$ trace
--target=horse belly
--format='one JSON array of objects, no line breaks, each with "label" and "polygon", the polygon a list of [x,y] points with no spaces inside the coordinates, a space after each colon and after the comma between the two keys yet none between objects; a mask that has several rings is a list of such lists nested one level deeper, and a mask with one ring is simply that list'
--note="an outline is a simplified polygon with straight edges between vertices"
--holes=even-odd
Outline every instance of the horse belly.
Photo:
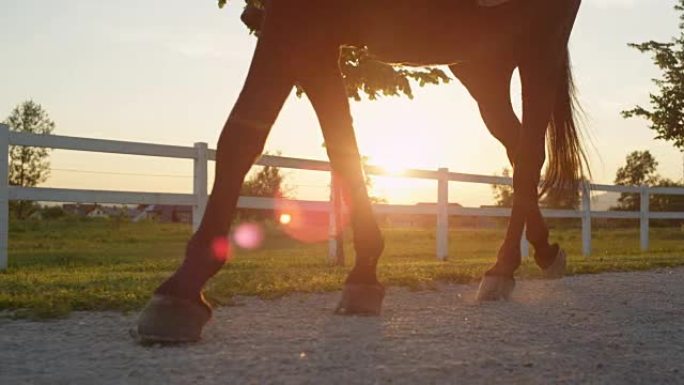
[{"label": "horse belly", "polygon": [[383,40],[375,42],[370,42],[367,46],[371,55],[379,60],[387,63],[409,65],[416,65],[451,64],[462,61],[467,60],[471,55],[465,50],[463,42],[456,39],[452,39],[442,38],[438,39],[430,38],[423,38],[419,36],[395,34],[396,40],[393,41]]},{"label": "horse belly", "polygon": [[368,26],[364,28],[364,44],[377,59],[390,63],[414,65],[449,64],[464,61],[477,60],[485,56],[500,55],[513,49],[515,33],[509,7],[485,8],[479,7],[471,0],[423,0],[416,2],[393,1],[393,6],[384,7],[383,11],[371,10],[375,17],[368,19]]}]

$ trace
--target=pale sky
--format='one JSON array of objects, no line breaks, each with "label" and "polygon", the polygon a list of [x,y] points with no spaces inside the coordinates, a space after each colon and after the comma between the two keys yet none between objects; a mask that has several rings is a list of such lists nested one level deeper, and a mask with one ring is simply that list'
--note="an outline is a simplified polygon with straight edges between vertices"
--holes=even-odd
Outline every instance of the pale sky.
[{"label": "pale sky", "polygon": [[[214,148],[221,128],[239,92],[250,61],[255,41],[238,20],[244,2],[233,0],[226,9],[218,10],[215,0],[122,0],[105,2],[82,0],[41,1],[33,0],[0,0],[0,119],[4,119],[15,105],[29,98],[43,105],[57,125],[55,134],[184,145],[202,141]],[[624,120],[618,112],[638,104],[647,105],[649,92],[655,89],[650,79],[659,75],[648,56],[626,46],[629,41],[666,40],[678,33],[675,0],[584,0],[570,44],[581,102],[586,113],[584,124],[595,147],[590,149],[594,182],[610,184],[629,151],[649,149],[660,163],[660,174],[678,180],[682,177],[682,154],[666,142],[653,140],[654,134],[641,119]],[[374,102],[351,103],[361,152],[378,164],[401,160],[401,166],[424,169],[448,167],[451,171],[492,175],[508,164],[503,149],[485,129],[473,100],[456,80],[448,85],[415,90],[415,99],[387,98]],[[191,162],[135,157],[55,151],[52,156],[53,173],[46,186],[99,189],[191,192]],[[294,157],[325,159],[320,130],[308,101],[290,96],[267,143],[267,150]],[[392,204],[436,200],[435,182],[398,181],[377,178],[374,192],[386,196]],[[297,197],[309,199],[324,199],[327,193],[327,177],[319,173],[286,171],[286,182]],[[469,205],[489,204],[492,196],[489,186],[451,184],[450,200]]]}]

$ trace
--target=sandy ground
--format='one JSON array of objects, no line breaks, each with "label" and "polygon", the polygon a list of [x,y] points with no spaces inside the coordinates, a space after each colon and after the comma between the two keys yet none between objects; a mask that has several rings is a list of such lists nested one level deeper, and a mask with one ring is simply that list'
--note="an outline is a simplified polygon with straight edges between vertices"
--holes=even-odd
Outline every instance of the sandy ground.
[{"label": "sandy ground", "polygon": [[475,285],[440,286],[437,291],[413,292],[403,289],[389,289],[382,317],[337,317],[331,313],[340,293],[291,295],[277,300],[239,299],[241,306],[219,308],[201,343],[175,347],[139,347],[129,338],[127,330],[134,322],[136,316],[113,313],[76,313],[67,319],[45,322],[0,320],[0,384],[186,384],[205,383],[228,384],[671,384],[684,384],[684,268],[646,272],[585,275],[551,282],[536,280],[519,282],[513,301],[479,305],[473,301]]}]

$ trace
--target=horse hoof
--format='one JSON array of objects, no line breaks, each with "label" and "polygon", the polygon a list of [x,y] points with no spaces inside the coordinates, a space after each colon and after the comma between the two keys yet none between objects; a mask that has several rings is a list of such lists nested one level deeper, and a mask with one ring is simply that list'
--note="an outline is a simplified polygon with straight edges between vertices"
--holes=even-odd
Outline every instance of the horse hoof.
[{"label": "horse hoof", "polygon": [[565,274],[567,262],[566,254],[564,250],[559,248],[559,250],[552,264],[546,268],[542,270],[543,277],[547,279],[558,279],[562,278]]},{"label": "horse hoof", "polygon": [[180,343],[195,342],[200,340],[203,327],[211,319],[212,311],[210,306],[201,296],[201,302],[197,302],[165,295],[154,295],[142,311],[138,319],[137,332],[131,334],[142,344],[155,343]]},{"label": "horse hoof", "polygon": [[495,301],[503,299],[508,300],[515,286],[515,279],[511,277],[493,276],[489,276],[485,275],[480,284],[477,295],[477,300],[481,302],[484,301]]},{"label": "horse hoof", "polygon": [[336,314],[343,315],[379,315],[380,313],[385,293],[384,287],[380,283],[372,284],[362,284],[346,283],[342,293],[342,297],[335,311]]}]

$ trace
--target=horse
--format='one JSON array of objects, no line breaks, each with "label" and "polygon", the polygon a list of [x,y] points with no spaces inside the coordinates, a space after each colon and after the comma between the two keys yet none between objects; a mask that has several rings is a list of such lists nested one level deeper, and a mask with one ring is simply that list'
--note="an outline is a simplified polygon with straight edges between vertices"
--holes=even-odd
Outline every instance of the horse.
[{"label": "horse", "polygon": [[[574,116],[574,91],[567,44],[582,0],[265,0],[262,9],[247,8],[241,19],[260,28],[247,79],[218,139],[215,180],[201,223],[186,245],[185,258],[177,271],[159,286],[139,316],[137,332],[142,341],[185,342],[198,341],[212,311],[201,292],[205,284],[225,263],[226,247],[219,247],[229,232],[242,183],[251,166],[262,153],[267,136],[292,88],[298,84],[309,98],[320,124],[332,170],[338,175],[348,202],[355,257],[354,266],[347,275],[336,313],[379,315],[386,290],[376,276],[377,264],[385,245],[369,201],[343,77],[338,64],[342,47],[364,47],[377,61],[406,65],[447,65],[476,101],[485,125],[494,137],[503,144],[514,171],[513,179],[514,199],[507,230],[493,266],[483,274],[476,298],[482,301],[508,299],[515,286],[514,273],[521,263],[519,242],[524,233],[534,248],[535,261],[547,278],[562,278],[566,265],[566,254],[558,244],[549,244],[549,232],[539,208],[540,193],[553,188],[577,188],[585,173],[585,158]],[[522,84],[522,119],[517,118],[510,100],[510,82],[517,67]],[[548,156],[548,165],[542,182],[541,170]]]}]

